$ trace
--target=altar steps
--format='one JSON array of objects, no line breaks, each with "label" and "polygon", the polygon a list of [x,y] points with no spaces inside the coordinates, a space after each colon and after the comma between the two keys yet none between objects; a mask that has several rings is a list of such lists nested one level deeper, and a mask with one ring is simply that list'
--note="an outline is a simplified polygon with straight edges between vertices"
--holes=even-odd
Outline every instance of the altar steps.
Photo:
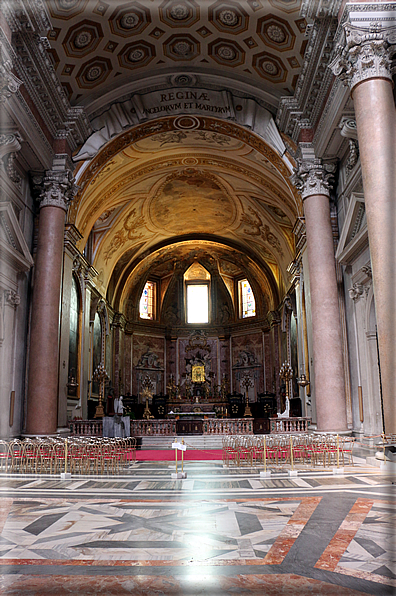
[{"label": "altar steps", "polygon": [[[203,450],[210,449],[222,449],[222,435],[177,435],[178,441],[181,442],[183,438],[187,448]],[[140,448],[143,450],[156,449],[154,450],[169,449],[176,436],[175,437],[169,436],[164,436],[160,437],[156,436],[145,436],[138,439],[138,443],[140,443]]]}]

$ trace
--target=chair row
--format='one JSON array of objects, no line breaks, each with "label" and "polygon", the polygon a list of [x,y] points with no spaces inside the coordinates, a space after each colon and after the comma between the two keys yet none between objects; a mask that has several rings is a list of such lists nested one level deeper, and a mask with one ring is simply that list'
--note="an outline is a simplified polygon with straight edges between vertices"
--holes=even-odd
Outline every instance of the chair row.
[{"label": "chair row", "polygon": [[259,435],[223,436],[223,463],[227,466],[233,465],[240,466],[246,465],[252,467],[266,464],[275,466],[301,464],[313,467],[318,465],[329,466],[336,466],[353,465],[353,459],[352,452],[355,439],[350,437],[345,437],[330,435],[282,435],[263,436]]},{"label": "chair row", "polygon": [[30,438],[22,440],[16,439],[9,441],[0,440],[0,472],[12,473],[57,474],[64,472],[70,472],[74,474],[94,474],[117,473],[130,464],[136,462],[136,441],[135,437],[110,439],[95,437],[74,437],[65,439],[49,437],[45,438]]}]

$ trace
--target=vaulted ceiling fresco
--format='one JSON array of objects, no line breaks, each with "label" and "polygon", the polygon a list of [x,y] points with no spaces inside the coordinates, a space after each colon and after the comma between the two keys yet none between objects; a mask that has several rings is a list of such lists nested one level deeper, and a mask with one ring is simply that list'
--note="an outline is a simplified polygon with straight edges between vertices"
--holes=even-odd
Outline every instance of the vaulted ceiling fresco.
[{"label": "vaulted ceiling fresco", "polygon": [[[83,234],[80,244],[81,251],[90,238],[93,264],[99,274],[97,279],[101,292],[106,293],[110,285],[112,294],[116,294],[120,279],[127,283],[129,275],[137,275],[141,263],[168,244],[193,240],[224,244],[248,255],[252,262],[256,261],[271,279],[267,284],[281,288],[287,286],[287,268],[294,255],[293,223],[302,206],[291,190],[287,169],[279,156],[264,143],[256,149],[237,136],[240,128],[233,126],[233,135],[201,129],[189,131],[175,129],[141,138],[130,144],[124,144],[119,136],[114,139],[114,153],[108,144],[89,165],[80,175],[81,190],[69,213],[69,218]],[[190,244],[184,244],[186,252],[192,250]],[[102,159],[101,152],[106,152],[108,159]],[[131,270],[131,261],[136,269]]]}]

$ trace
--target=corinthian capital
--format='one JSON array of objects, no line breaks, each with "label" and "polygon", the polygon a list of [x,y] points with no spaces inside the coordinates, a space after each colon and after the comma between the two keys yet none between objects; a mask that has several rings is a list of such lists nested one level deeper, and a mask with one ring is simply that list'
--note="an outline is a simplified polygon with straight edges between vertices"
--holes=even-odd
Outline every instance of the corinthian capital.
[{"label": "corinthian capital", "polygon": [[359,83],[365,80],[373,78],[384,78],[392,80],[391,64],[392,56],[396,49],[396,26],[385,28],[379,23],[371,23],[369,28],[360,27],[346,23],[344,27],[344,33],[340,44],[337,49],[337,56],[329,65],[333,73],[350,86],[351,90]]},{"label": "corinthian capital", "polygon": [[47,206],[52,206],[59,207],[66,211],[70,203],[73,199],[78,189],[74,182],[74,179],[70,170],[48,170],[44,177],[35,176],[33,182],[39,193],[38,200],[41,208]]},{"label": "corinthian capital", "polygon": [[321,160],[316,158],[312,160],[297,159],[297,166],[292,177],[292,181],[301,195],[303,200],[312,195],[323,195],[330,196],[330,192],[336,167],[334,164],[323,164]]}]

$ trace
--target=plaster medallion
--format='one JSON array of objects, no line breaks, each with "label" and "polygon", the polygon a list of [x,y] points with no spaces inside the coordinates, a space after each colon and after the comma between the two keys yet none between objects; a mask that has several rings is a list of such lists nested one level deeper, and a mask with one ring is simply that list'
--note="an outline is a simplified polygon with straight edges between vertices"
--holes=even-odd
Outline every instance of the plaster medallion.
[{"label": "plaster medallion", "polygon": [[236,55],[236,53],[231,47],[223,45],[225,46],[219,46],[217,52],[218,56],[225,60],[231,60],[235,59]]},{"label": "plaster medallion", "polygon": [[184,41],[178,41],[173,47],[173,51],[177,54],[181,56],[187,56],[191,51],[191,46],[188,42]]},{"label": "plaster medallion", "polygon": [[282,43],[285,39],[286,37],[284,31],[278,26],[273,24],[268,27],[266,32],[267,32],[268,37],[273,41],[278,43]]},{"label": "plaster medallion", "polygon": [[102,73],[102,68],[98,66],[94,66],[87,71],[86,75],[86,79],[89,81],[94,81],[100,77]]},{"label": "plaster medallion", "polygon": [[191,130],[198,129],[200,125],[200,121],[195,117],[186,116],[182,116],[177,118],[176,118],[173,124],[175,129],[187,130]]},{"label": "plaster medallion", "polygon": [[133,29],[139,24],[140,20],[137,14],[133,13],[128,13],[124,15],[123,16],[120,21],[120,25],[122,28],[130,30]]},{"label": "plaster medallion", "polygon": [[172,78],[172,84],[176,86],[180,85],[183,86],[192,86],[195,82],[195,78],[193,79],[190,75],[184,74],[180,74],[182,75],[176,75],[178,76]]},{"label": "plaster medallion", "polygon": [[219,21],[224,25],[227,26],[231,26],[229,27],[235,26],[238,22],[238,14],[233,11],[229,9],[228,9],[221,11],[218,16]]},{"label": "plaster medallion", "polygon": [[170,11],[170,15],[173,19],[180,20],[184,20],[189,17],[190,13],[189,7],[183,4],[179,4],[174,6],[173,6]]},{"label": "plaster medallion", "polygon": [[262,65],[263,70],[269,74],[274,75],[275,73],[276,75],[278,70],[276,67],[272,62],[264,62]]},{"label": "plaster medallion", "polygon": [[79,48],[83,48],[87,46],[91,43],[92,39],[92,34],[88,31],[82,31],[82,32],[78,34],[74,40],[74,43],[75,47]]},{"label": "plaster medallion", "polygon": [[134,49],[136,50],[132,50],[128,55],[128,60],[132,62],[138,62],[144,58],[145,54],[143,50],[141,49]]}]

